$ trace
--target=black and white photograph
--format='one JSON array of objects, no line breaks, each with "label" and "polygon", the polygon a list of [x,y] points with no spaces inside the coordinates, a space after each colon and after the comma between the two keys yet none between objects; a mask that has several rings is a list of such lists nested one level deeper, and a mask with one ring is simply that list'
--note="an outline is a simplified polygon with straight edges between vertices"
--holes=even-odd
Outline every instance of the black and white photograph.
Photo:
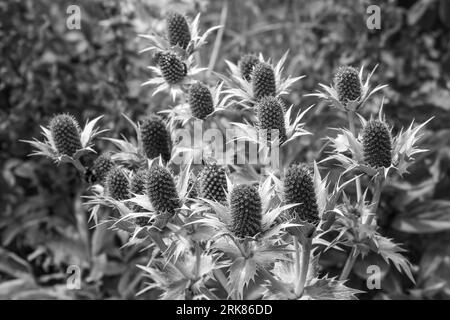
[{"label": "black and white photograph", "polygon": [[[421,300],[450,300],[450,1],[446,0],[45,0],[0,0],[0,300],[146,300],[148,310],[178,317],[238,319],[247,315],[269,320],[285,311],[295,314],[305,303],[296,300],[361,300]],[[162,300],[177,300],[166,305]]]}]

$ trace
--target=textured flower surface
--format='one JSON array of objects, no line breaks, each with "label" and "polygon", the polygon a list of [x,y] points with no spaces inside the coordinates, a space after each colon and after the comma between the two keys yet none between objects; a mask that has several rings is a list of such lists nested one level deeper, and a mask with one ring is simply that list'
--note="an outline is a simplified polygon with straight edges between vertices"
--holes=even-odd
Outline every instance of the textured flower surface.
[{"label": "textured flower surface", "polygon": [[62,114],[56,116],[52,118],[49,125],[51,132],[51,134],[57,150],[61,155],[73,156],[76,152],[76,151],[81,149],[80,130],[78,123],[75,118],[70,115],[66,114]]},{"label": "textured flower surface", "polygon": [[199,183],[200,195],[205,198],[209,200],[214,200],[220,202],[226,201],[227,181],[225,168],[213,163],[214,164],[207,164],[199,174]]},{"label": "textured flower surface", "polygon": [[383,167],[390,167],[392,162],[392,140],[389,128],[388,128],[387,124],[377,120],[374,120],[367,123],[363,131],[362,139],[364,158],[367,163],[371,166],[376,168]]},{"label": "textured flower surface", "polygon": [[166,17],[167,31],[168,36],[170,44],[173,46],[179,45],[181,48],[186,49],[189,44],[191,40],[191,36],[188,24],[184,16],[176,12],[169,12]]},{"label": "textured flower surface", "polygon": [[156,165],[149,168],[147,175],[146,190],[150,201],[156,211],[160,213],[165,213],[173,216],[181,206],[180,200],[173,177],[169,171],[164,166]]},{"label": "textured flower surface", "polygon": [[109,171],[115,166],[110,154],[111,153],[103,153],[95,159],[91,167],[87,170],[86,175],[87,179],[92,183],[98,183],[104,186],[106,177]]},{"label": "textured flower surface", "polygon": [[285,174],[284,183],[284,199],[287,204],[299,204],[299,205],[291,209],[291,215],[309,223],[316,225],[320,220],[317,202],[316,192],[315,190],[313,178],[309,168],[303,164],[296,165],[293,165],[288,168]]},{"label": "textured flower surface", "polygon": [[170,51],[166,51],[160,53],[157,60],[163,77],[168,84],[175,84],[181,82],[187,74],[187,66],[176,53]]},{"label": "textured flower surface", "polygon": [[339,101],[343,104],[347,104],[348,102],[355,101],[361,97],[362,91],[362,85],[361,80],[358,72],[355,68],[347,66],[340,66],[335,74],[334,81],[335,87],[337,92]]},{"label": "textured flower surface", "polygon": [[129,180],[122,168],[117,167],[113,167],[108,173],[106,177],[106,190],[108,195],[112,198],[116,200],[123,200],[128,199],[130,195],[129,192]]},{"label": "textured flower surface", "polygon": [[251,81],[251,77],[253,72],[254,67],[260,62],[259,58],[255,55],[251,54],[247,54],[247,55],[242,56],[238,63],[238,65],[241,75],[245,80],[250,81]]},{"label": "textured flower surface", "polygon": [[280,144],[284,143],[287,139],[286,133],[285,120],[283,109],[281,103],[277,98],[270,96],[261,99],[256,106],[257,110],[258,127],[263,139],[266,138],[268,142],[272,141],[275,137],[272,137],[272,131],[277,129]]},{"label": "textured flower surface", "polygon": [[232,228],[236,236],[243,238],[248,237],[255,237],[262,230],[261,223],[262,216],[261,215],[262,208],[261,199],[257,189],[250,185],[238,185],[233,188],[230,197],[230,207],[232,218]]},{"label": "textured flower surface", "polygon": [[199,119],[204,119],[210,114],[214,111],[214,104],[213,97],[210,91],[207,86],[200,82],[196,82],[190,86],[188,96],[188,102],[193,116]]},{"label": "textured flower surface", "polygon": [[251,74],[251,79],[254,95],[255,100],[259,100],[264,97],[271,96],[276,96],[276,84],[274,71],[271,65],[264,62],[260,62],[254,66],[253,70]]},{"label": "textured flower surface", "polygon": [[151,115],[143,121],[140,126],[141,135],[143,150],[145,154],[149,159],[153,159],[161,156],[165,162],[169,161],[171,157],[171,150],[172,144],[170,134],[166,127],[166,125],[162,118],[156,115]]}]

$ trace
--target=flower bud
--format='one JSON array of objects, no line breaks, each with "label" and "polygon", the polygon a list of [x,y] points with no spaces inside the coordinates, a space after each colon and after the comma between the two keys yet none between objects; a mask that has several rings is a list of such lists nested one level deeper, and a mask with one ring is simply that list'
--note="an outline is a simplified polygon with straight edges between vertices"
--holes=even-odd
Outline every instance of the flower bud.
[{"label": "flower bud", "polygon": [[185,63],[174,53],[169,51],[165,51],[158,54],[157,58],[156,60],[160,68],[163,77],[168,84],[176,84],[182,81],[187,74],[187,68]]},{"label": "flower bud", "polygon": [[207,86],[206,86],[200,82],[196,82],[190,86],[188,98],[189,105],[193,116],[199,119],[204,119],[210,114],[214,111],[214,107],[213,98],[210,91]]},{"label": "flower bud", "polygon": [[368,122],[363,131],[363,150],[365,162],[371,166],[375,168],[386,167],[390,167],[392,162],[392,156],[391,152],[392,150],[391,135],[389,130],[386,124],[377,120],[373,120]]},{"label": "flower bud", "polygon": [[253,71],[251,76],[252,80],[253,91],[255,100],[257,101],[264,97],[269,96],[276,96],[276,84],[274,71],[270,65],[264,62],[259,62],[254,66]]},{"label": "flower bud", "polygon": [[141,136],[143,147],[144,154],[150,159],[158,158],[161,154],[162,159],[166,162],[170,160],[171,156],[171,152],[172,144],[170,134],[162,118],[156,115],[151,115],[146,119],[144,120],[140,127],[141,132]]},{"label": "flower bud", "polygon": [[129,181],[127,177],[122,169],[118,167],[113,167],[108,173],[106,177],[106,189],[108,196],[118,201],[128,199],[129,197]]},{"label": "flower bud", "polygon": [[350,101],[356,100],[360,98],[362,93],[362,86],[358,71],[355,68],[346,66],[340,67],[335,75],[334,81],[336,89],[338,95],[338,99],[342,104],[346,104]]},{"label": "flower bud", "polygon": [[272,130],[278,130],[278,137],[281,144],[287,140],[285,124],[284,117],[283,106],[277,98],[268,96],[261,99],[258,103],[256,107],[257,109],[258,127],[260,131],[261,138],[268,142],[272,141],[275,137],[272,137]]},{"label": "flower bud", "polygon": [[230,207],[232,218],[232,225],[231,227],[236,236],[241,238],[248,237],[253,237],[262,231],[262,202],[258,190],[254,187],[250,185],[238,185],[233,188],[230,197]]},{"label": "flower bud", "polygon": [[179,45],[181,48],[186,49],[191,39],[191,36],[188,24],[185,17],[178,13],[174,12],[170,12],[166,18],[168,38],[171,46]]},{"label": "flower bud", "polygon": [[181,203],[179,197],[174,181],[174,179],[168,170],[164,167],[157,165],[152,167],[147,171],[146,192],[153,207],[159,214],[166,213],[170,215],[174,215],[177,209],[181,208]]},{"label": "flower bud", "polygon": [[224,167],[221,167],[216,164],[207,164],[199,174],[199,182],[200,196],[209,200],[220,202],[226,201],[226,195],[225,190],[227,190],[227,185],[225,169]]},{"label": "flower bud", "polygon": [[51,119],[49,127],[50,127],[51,135],[55,144],[57,151],[61,155],[73,156],[76,152],[78,150],[82,149],[80,137],[80,131],[79,126],[77,122],[73,116],[66,114],[60,114],[55,116]]}]

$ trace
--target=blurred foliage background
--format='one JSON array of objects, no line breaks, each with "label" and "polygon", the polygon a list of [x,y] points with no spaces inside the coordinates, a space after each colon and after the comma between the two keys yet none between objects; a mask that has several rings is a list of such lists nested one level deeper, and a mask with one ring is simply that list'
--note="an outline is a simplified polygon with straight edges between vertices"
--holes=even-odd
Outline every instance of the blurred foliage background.
[{"label": "blurred foliage background", "polygon": [[[450,2],[445,0],[356,1],[352,0],[252,0],[248,1],[96,0],[59,1],[45,0],[1,0],[0,5],[0,298],[113,298],[132,299],[143,286],[143,280],[135,264],[146,264],[149,255],[138,248],[119,249],[124,242],[120,235],[83,229],[83,221],[88,215],[79,198],[81,183],[76,171],[68,165],[56,166],[47,159],[28,157],[30,146],[18,140],[40,137],[40,125],[47,125],[53,113],[70,112],[82,123],[99,115],[105,115],[101,126],[110,129],[109,137],[132,134],[120,113],[125,113],[133,119],[168,107],[171,103],[164,93],[151,98],[151,88],[139,86],[151,75],[145,67],[152,61],[149,55],[137,53],[145,45],[136,34],[164,30],[164,15],[169,9],[183,12],[192,18],[201,11],[202,30],[226,20],[214,71],[226,72],[224,58],[236,62],[243,53],[263,53],[265,57],[280,58],[286,50],[290,50],[285,72],[294,76],[303,74],[308,76],[299,82],[288,101],[302,108],[318,101],[302,96],[317,89],[319,82],[329,84],[337,67],[344,64],[371,69],[379,63],[374,79],[376,84],[387,83],[385,111],[391,125],[398,131],[414,119],[421,123],[434,115],[422,144],[429,151],[418,158],[406,180],[391,181],[383,193],[379,221],[383,233],[402,243],[415,267],[416,285],[411,283],[374,256],[357,262],[350,286],[365,290],[366,266],[375,263],[383,268],[382,290],[371,290],[359,297],[366,299],[450,299],[450,74]],[[324,104],[318,104],[308,116],[307,129],[315,135],[301,140],[294,156],[300,160],[320,159],[323,155],[323,137],[334,133],[330,128],[346,125],[344,115]],[[324,271],[335,275],[345,262],[346,254],[331,250],[323,258]],[[375,3],[381,7],[381,30],[370,30],[366,27],[367,7]],[[70,30],[66,27],[67,9],[73,3],[81,8],[81,30]],[[82,281],[80,290],[67,290],[66,284],[71,275],[65,272],[70,265],[78,265]],[[214,39],[212,35],[209,46],[200,54],[201,65],[208,66],[213,55]],[[365,116],[377,113],[382,98],[380,94],[362,111]],[[99,140],[96,149],[105,150],[112,146]],[[136,297],[147,299],[156,296],[151,292]]]}]

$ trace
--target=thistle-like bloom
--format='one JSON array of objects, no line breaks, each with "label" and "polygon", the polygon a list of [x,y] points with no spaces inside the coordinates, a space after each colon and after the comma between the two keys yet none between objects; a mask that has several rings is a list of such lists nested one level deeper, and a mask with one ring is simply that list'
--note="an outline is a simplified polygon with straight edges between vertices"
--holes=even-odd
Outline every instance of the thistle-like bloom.
[{"label": "thistle-like bloom", "polygon": [[334,106],[343,110],[350,111],[356,111],[361,108],[370,97],[370,96],[388,86],[386,85],[378,85],[372,91],[370,87],[370,80],[378,66],[376,66],[364,81],[363,76],[364,66],[358,71],[352,67],[345,66],[341,66],[338,70],[334,78],[334,86],[327,86],[323,84],[319,84],[323,91],[319,90],[315,93],[306,96],[315,96],[328,101]]},{"label": "thistle-like bloom", "polygon": [[320,220],[316,194],[313,177],[308,167],[303,164],[296,164],[298,165],[293,165],[288,168],[285,174],[284,183],[284,199],[287,204],[299,204],[299,205],[291,209],[291,215],[301,220],[314,225],[317,225]]},{"label": "thistle-like bloom", "polygon": [[254,237],[262,231],[261,221],[262,217],[261,213],[262,207],[261,199],[257,189],[250,185],[238,185],[233,188],[230,197],[230,207],[232,218],[232,229],[237,237],[243,238],[248,237]]},{"label": "thistle-like bloom", "polygon": [[272,130],[278,130],[278,136],[280,144],[284,143],[287,140],[285,122],[283,108],[280,101],[276,98],[272,96],[268,96],[261,99],[256,106],[257,110],[258,128],[263,139],[266,139],[268,143],[272,141]]},{"label": "thistle-like bloom", "polygon": [[153,159],[161,156],[164,161],[167,162],[171,159],[171,152],[172,144],[170,134],[162,118],[156,115],[151,115],[146,119],[144,120],[140,127],[142,143],[143,150],[145,154],[149,159]]},{"label": "thistle-like bloom", "polygon": [[[227,101],[235,101],[242,106],[246,108],[252,108],[263,96],[271,96],[280,97],[289,94],[291,86],[296,82],[305,76],[292,78],[288,76],[284,78],[282,75],[284,63],[287,57],[288,52],[286,52],[277,64],[272,64],[270,59],[265,61],[263,56],[260,54],[258,62],[249,58],[244,59],[255,63],[252,68],[249,61],[245,66],[249,66],[242,69],[243,63],[238,66],[229,61],[225,61],[231,73],[230,78],[223,77],[224,82],[228,85],[229,89],[225,90],[226,96],[224,99],[227,105],[232,105],[233,103]],[[251,68],[251,73],[249,77],[245,76]]]},{"label": "thistle-like bloom", "polygon": [[254,66],[254,68],[251,77],[252,86],[255,100],[258,101],[263,97],[272,96],[276,96],[276,84],[274,71],[271,65],[264,62],[260,62]]},{"label": "thistle-like bloom", "polygon": [[334,82],[339,101],[343,104],[347,104],[349,102],[354,101],[360,98],[362,93],[362,85],[361,80],[358,72],[355,68],[347,66],[341,66],[336,73],[334,78]]},{"label": "thistle-like bloom", "polygon": [[42,143],[36,139],[32,141],[22,141],[32,145],[36,150],[30,155],[40,155],[49,157],[57,162],[67,162],[72,163],[77,166],[80,170],[85,171],[77,160],[84,154],[88,152],[96,152],[91,148],[93,138],[108,130],[99,130],[95,125],[103,116],[98,117],[91,121],[88,121],[81,132],[77,123],[73,116],[66,114],[61,114],[53,117],[48,128],[41,126],[42,132],[45,138]]},{"label": "thistle-like bloom", "polygon": [[128,178],[122,169],[118,167],[113,167],[108,173],[105,180],[106,182],[106,191],[109,197],[115,200],[123,200],[128,199],[130,195],[129,192],[129,180]]},{"label": "thistle-like bloom", "polygon": [[130,193],[140,195],[145,193],[146,189],[146,181],[147,177],[146,175],[147,173],[145,169],[140,169],[131,177],[130,186]]},{"label": "thistle-like bloom", "polygon": [[93,163],[86,173],[87,180],[91,183],[98,183],[101,185],[105,185],[105,181],[106,177],[109,172],[115,165],[111,157],[110,153],[103,153],[95,159]]},{"label": "thistle-like bloom", "polygon": [[167,34],[169,39],[170,45],[173,46],[179,45],[182,49],[186,49],[189,44],[191,40],[191,36],[188,23],[187,24],[186,18],[182,15],[178,13],[174,12],[169,12],[166,17],[167,30]]},{"label": "thistle-like bloom", "polygon": [[258,57],[252,54],[249,54],[242,56],[238,63],[238,65],[242,78],[249,82],[251,81],[251,77],[254,68],[260,61]]},{"label": "thistle-like bloom", "polygon": [[188,102],[193,116],[199,119],[204,119],[210,114],[214,112],[214,103],[212,95],[210,91],[207,86],[200,82],[196,82],[190,86],[188,96]]},{"label": "thistle-like bloom", "polygon": [[392,140],[390,131],[385,123],[377,120],[373,120],[367,123],[363,131],[362,142],[363,146],[364,160],[371,166],[375,168],[385,167],[387,168],[391,166],[392,160]]},{"label": "thistle-like bloom", "polygon": [[57,150],[59,154],[68,156],[72,157],[78,150],[82,149],[80,137],[80,129],[78,123],[73,116],[66,114],[60,114],[52,118],[49,125],[52,137],[55,144]]},{"label": "thistle-like bloom", "polygon": [[154,209],[161,214],[167,214],[172,217],[181,206],[181,202],[177,190],[174,179],[170,173],[165,167],[158,165],[154,165],[149,169],[147,174],[146,189],[148,197]]},{"label": "thistle-like bloom", "polygon": [[200,195],[204,198],[210,200],[221,202],[226,201],[227,181],[225,168],[213,163],[214,164],[207,164],[199,174],[199,183]]},{"label": "thistle-like bloom", "polygon": [[182,81],[187,74],[187,66],[176,53],[170,51],[161,52],[158,56],[157,61],[161,71],[163,77],[168,84],[176,84]]}]

